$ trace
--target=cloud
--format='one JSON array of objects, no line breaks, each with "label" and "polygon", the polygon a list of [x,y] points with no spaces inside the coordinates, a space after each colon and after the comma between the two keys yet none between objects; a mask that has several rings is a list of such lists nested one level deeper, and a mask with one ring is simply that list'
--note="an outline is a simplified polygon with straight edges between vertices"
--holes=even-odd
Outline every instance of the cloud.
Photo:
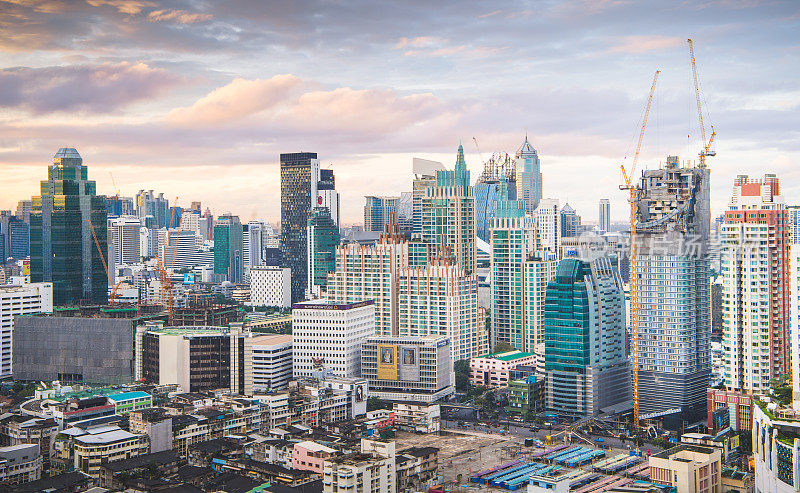
[{"label": "cloud", "polygon": [[159,10],[148,12],[148,20],[153,22],[164,21],[175,21],[181,24],[192,24],[209,20],[213,17],[212,14],[190,13],[183,10],[168,9],[166,10]]},{"label": "cloud", "polygon": [[145,0],[86,0],[87,3],[93,7],[108,6],[114,7],[120,13],[131,15],[139,14],[145,8],[158,6],[153,2]]},{"label": "cloud", "polygon": [[619,39],[616,45],[613,46],[607,51],[611,53],[623,53],[638,54],[668,49],[680,46],[686,39],[679,37],[671,37],[655,35],[644,35],[642,36],[625,36]]},{"label": "cloud", "polygon": [[113,112],[135,102],[155,98],[184,79],[165,70],[151,67],[143,62],[123,62],[115,64],[56,66],[37,68],[17,67],[0,70],[0,107],[21,109],[40,114],[62,111],[84,111],[102,113]]}]

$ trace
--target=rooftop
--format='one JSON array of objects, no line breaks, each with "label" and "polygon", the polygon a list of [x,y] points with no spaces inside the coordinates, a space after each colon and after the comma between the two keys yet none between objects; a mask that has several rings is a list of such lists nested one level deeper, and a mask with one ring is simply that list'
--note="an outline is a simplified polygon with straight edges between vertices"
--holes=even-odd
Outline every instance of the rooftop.
[{"label": "rooftop", "polygon": [[295,444],[295,446],[301,447],[313,452],[320,452],[333,453],[337,451],[332,448],[326,446],[313,441],[304,441]]},{"label": "rooftop", "polygon": [[259,345],[275,345],[288,343],[292,342],[292,334],[266,334],[252,337],[252,343],[254,346]]},{"label": "rooftop", "polygon": [[113,472],[119,472],[144,467],[150,464],[160,465],[167,464],[178,461],[180,457],[176,451],[172,450],[164,451],[141,455],[105,464],[104,467]]},{"label": "rooftop", "polygon": [[102,433],[94,434],[89,433],[75,437],[75,441],[87,444],[101,444],[118,442],[138,438],[139,436],[120,429]]},{"label": "rooftop", "polygon": [[518,350],[514,350],[506,352],[498,353],[492,353],[484,356],[481,358],[494,359],[505,361],[512,361],[518,359],[534,356],[534,354],[532,353],[523,352]]},{"label": "rooftop", "polygon": [[108,398],[116,402],[132,399],[143,398],[147,398],[152,396],[144,392],[140,391],[132,391],[130,392],[125,392],[117,394],[109,395]]}]

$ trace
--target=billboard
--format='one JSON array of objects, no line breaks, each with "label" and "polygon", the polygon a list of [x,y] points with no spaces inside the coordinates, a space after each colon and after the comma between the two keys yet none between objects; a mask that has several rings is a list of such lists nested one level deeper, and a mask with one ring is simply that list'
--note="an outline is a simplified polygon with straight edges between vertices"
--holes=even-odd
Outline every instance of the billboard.
[{"label": "billboard", "polygon": [[30,260],[25,259],[27,260],[23,260],[22,265],[22,276],[26,276],[30,275],[31,270],[30,269]]},{"label": "billboard", "polygon": [[363,383],[358,385],[356,385],[355,390],[355,397],[354,395],[355,402],[360,402],[364,401],[365,397],[365,392]]},{"label": "billboard", "polygon": [[195,273],[191,272],[189,273],[184,273],[184,277],[183,284],[187,285],[194,284],[195,284]]},{"label": "billboard", "polygon": [[740,442],[739,443],[740,438],[739,435],[734,435],[729,438],[729,450],[733,450],[739,448]]},{"label": "billboard", "polygon": [[406,381],[419,381],[420,377],[419,364],[419,358],[418,347],[401,346],[400,350],[399,373],[400,379]]},{"label": "billboard", "polygon": [[717,432],[726,428],[730,427],[730,413],[728,407],[722,407],[713,411],[712,418],[713,429]]},{"label": "billboard", "polygon": [[377,378],[385,380],[398,380],[398,363],[397,359],[398,353],[396,345],[381,345],[378,346]]}]

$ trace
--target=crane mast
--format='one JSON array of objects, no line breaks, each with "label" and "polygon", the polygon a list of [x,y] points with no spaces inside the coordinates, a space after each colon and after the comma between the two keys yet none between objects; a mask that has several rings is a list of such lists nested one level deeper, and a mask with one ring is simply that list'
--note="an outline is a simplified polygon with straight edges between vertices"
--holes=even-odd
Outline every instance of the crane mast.
[{"label": "crane mast", "polygon": [[696,100],[701,136],[702,141],[701,144],[703,146],[699,154],[699,168],[705,168],[706,164],[705,160],[707,156],[712,157],[716,155],[715,151],[711,149],[713,143],[716,135],[712,124],[712,132],[710,138],[706,140],[706,133],[702,111],[702,107],[699,81],[694,50],[693,40],[689,37],[688,41]]},{"label": "crane mast", "polygon": [[639,368],[638,359],[638,302],[637,237],[637,227],[636,223],[637,211],[638,190],[634,181],[636,168],[655,91],[660,71],[656,70],[642,119],[642,123],[633,160],[630,167],[630,171],[626,170],[624,163],[620,165],[623,181],[620,189],[629,191],[630,219],[630,308],[631,343],[632,376],[634,409],[633,424],[635,429],[639,430],[639,391],[638,372]]}]

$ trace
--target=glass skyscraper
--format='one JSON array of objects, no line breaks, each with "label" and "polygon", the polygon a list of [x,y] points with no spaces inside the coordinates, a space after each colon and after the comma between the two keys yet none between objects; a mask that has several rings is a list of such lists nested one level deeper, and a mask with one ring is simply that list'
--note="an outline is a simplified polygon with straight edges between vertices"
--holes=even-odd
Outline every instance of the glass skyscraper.
[{"label": "glass skyscraper", "polygon": [[60,148],[53,158],[53,163],[48,169],[48,180],[41,181],[40,195],[32,197],[30,233],[31,275],[32,282],[53,282],[53,305],[75,304],[83,300],[99,304],[107,302],[108,282],[102,259],[92,236],[91,223],[104,257],[107,250],[107,217],[104,197],[96,195],[96,183],[88,179],[88,170],[75,148]]},{"label": "glass skyscraper", "polygon": [[291,268],[291,283],[292,303],[303,301],[307,284],[307,223],[312,206],[312,201],[316,200],[319,172],[319,161],[316,153],[308,152],[280,154],[281,194],[281,250],[285,266]]},{"label": "glass skyscraper", "polygon": [[224,215],[219,217],[214,227],[214,275],[219,280],[227,280],[233,283],[242,283],[244,273],[243,256],[243,226],[237,216]]},{"label": "glass skyscraper", "polygon": [[516,154],[516,166],[517,196],[525,202],[527,212],[532,213],[536,210],[542,197],[542,177],[539,158],[537,152],[530,143],[526,135],[524,142]]},{"label": "glass skyscraper", "polygon": [[316,207],[311,212],[307,222],[308,250],[308,278],[307,282],[308,290],[315,294],[319,293],[320,289],[325,287],[327,283],[327,275],[335,270],[335,258],[336,248],[340,242],[340,233],[338,227],[332,218],[329,210],[325,207]]}]

